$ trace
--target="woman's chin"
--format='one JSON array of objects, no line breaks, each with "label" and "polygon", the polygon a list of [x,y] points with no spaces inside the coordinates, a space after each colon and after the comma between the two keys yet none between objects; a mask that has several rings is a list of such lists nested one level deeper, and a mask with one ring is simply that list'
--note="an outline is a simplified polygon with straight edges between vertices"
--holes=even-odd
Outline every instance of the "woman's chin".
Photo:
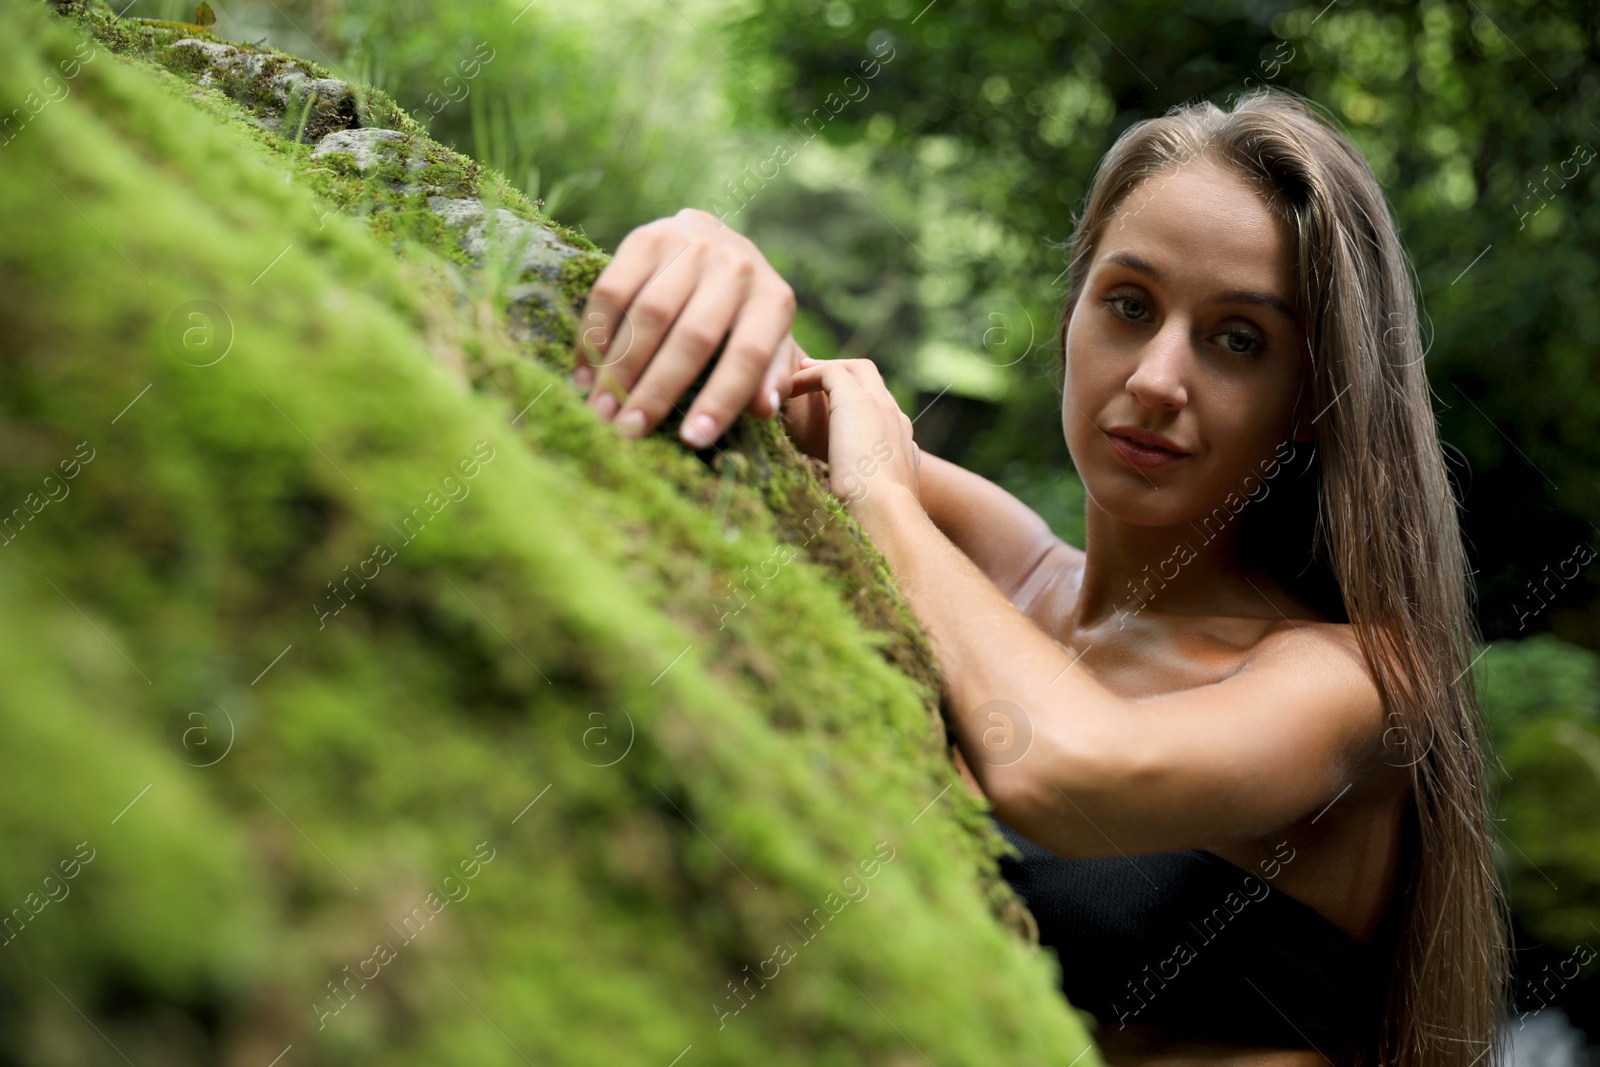
[{"label": "woman's chin", "polygon": [[1118,472],[1115,476],[1097,478],[1085,482],[1086,498],[1109,517],[1130,525],[1150,527],[1167,527],[1193,524],[1214,513],[1222,503],[1221,499],[1203,498],[1190,483],[1151,486],[1148,482],[1137,480],[1131,482]]},{"label": "woman's chin", "polygon": [[1128,525],[1150,527],[1164,527],[1182,524],[1194,509],[1175,496],[1160,490],[1151,490],[1147,487],[1142,493],[1123,489],[1107,493],[1088,495],[1109,518]]}]

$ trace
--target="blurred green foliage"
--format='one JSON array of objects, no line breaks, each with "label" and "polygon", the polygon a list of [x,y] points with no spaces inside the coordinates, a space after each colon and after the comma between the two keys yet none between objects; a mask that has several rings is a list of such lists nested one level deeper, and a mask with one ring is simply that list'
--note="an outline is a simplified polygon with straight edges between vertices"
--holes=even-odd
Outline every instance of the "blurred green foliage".
[{"label": "blurred green foliage", "polygon": [[1600,944],[1600,656],[1547,635],[1492,644],[1480,664],[1484,698],[1500,756],[1494,779],[1501,798],[1502,844],[1499,857],[1520,922],[1548,944],[1566,947]]}]

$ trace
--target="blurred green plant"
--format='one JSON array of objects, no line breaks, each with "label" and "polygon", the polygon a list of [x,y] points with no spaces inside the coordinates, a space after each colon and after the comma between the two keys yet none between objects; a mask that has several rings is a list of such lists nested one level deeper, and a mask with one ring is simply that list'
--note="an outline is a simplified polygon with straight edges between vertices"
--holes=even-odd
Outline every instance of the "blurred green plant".
[{"label": "blurred green plant", "polygon": [[1600,944],[1600,800],[1600,656],[1547,634],[1520,641],[1496,641],[1485,653],[1481,667],[1484,703],[1500,758],[1495,777],[1501,805],[1501,861],[1513,907],[1523,925],[1546,943],[1564,948]]}]

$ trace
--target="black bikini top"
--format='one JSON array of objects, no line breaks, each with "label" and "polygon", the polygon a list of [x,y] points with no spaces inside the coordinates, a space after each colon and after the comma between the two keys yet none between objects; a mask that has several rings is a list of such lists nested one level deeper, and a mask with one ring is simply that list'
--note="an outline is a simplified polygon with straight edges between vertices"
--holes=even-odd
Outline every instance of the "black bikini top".
[{"label": "black bikini top", "polygon": [[1047,851],[990,813],[995,825],[1022,857],[1001,856],[1000,871],[1035,916],[1041,943],[1054,949],[1060,965],[1060,987],[1070,1003],[1093,1014],[1104,1031],[1137,1024],[1169,1032],[1174,1038],[1205,1038],[1245,1045],[1316,1049],[1331,1056],[1366,1042],[1379,1023],[1383,985],[1389,965],[1383,933],[1366,947],[1307,904],[1271,887],[1269,880],[1208,851],[1195,849],[1130,857],[1071,859]]}]

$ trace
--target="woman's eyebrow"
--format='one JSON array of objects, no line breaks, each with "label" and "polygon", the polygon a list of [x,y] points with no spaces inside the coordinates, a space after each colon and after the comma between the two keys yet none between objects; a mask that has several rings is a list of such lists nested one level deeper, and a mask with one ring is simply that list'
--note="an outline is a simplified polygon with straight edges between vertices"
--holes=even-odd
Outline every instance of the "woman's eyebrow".
[{"label": "woman's eyebrow", "polygon": [[1253,290],[1231,290],[1214,295],[1213,301],[1219,303],[1240,303],[1267,306],[1279,311],[1290,322],[1297,321],[1293,309],[1285,302],[1275,295]]},{"label": "woman's eyebrow", "polygon": [[1115,252],[1105,256],[1102,262],[1119,265],[1144,274],[1157,281],[1162,281],[1162,275],[1149,261],[1137,255],[1127,252]]},{"label": "woman's eyebrow", "polygon": [[[1254,290],[1235,289],[1216,294],[1211,301],[1218,303],[1238,303],[1258,305],[1273,308],[1291,322],[1297,321],[1292,306],[1274,294]],[[1163,281],[1163,275],[1154,265],[1144,258],[1129,252],[1114,252],[1105,256],[1102,262],[1119,265],[1145,275],[1158,282]]]}]

